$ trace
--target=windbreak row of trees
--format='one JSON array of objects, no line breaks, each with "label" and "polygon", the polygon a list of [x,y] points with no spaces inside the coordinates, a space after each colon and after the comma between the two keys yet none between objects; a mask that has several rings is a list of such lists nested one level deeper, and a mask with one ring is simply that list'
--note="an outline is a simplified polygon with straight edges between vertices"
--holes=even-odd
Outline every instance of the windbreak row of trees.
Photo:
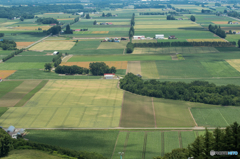
[{"label": "windbreak row of trees", "polygon": [[126,47],[126,52],[128,53],[132,53],[134,50],[134,44],[132,42],[128,42],[127,46]]},{"label": "windbreak row of trees", "polygon": [[52,61],[53,63],[54,61],[54,67],[56,67],[60,65],[62,61],[61,56],[62,58],[62,53],[60,53],[55,56],[54,57]]},{"label": "windbreak row of trees", "polygon": [[130,24],[131,24],[131,26],[129,32],[129,36],[130,42],[132,39],[132,38],[134,35],[135,29],[134,31],[135,19],[135,13],[133,13]]},{"label": "windbreak row of trees", "polygon": [[208,28],[209,30],[210,31],[215,34],[221,37],[221,38],[225,38],[226,36],[226,35],[225,31],[220,28],[222,27],[215,25],[216,26],[212,26],[211,23]]},{"label": "windbreak row of trees", "polygon": [[10,59],[16,55],[21,54],[19,53],[23,52],[23,49],[19,49],[21,50],[17,50],[3,58],[2,61],[4,62]]},{"label": "windbreak row of trees", "polygon": [[[240,125],[236,122],[234,122],[234,123],[224,129],[217,128],[212,132],[207,129],[205,130],[205,134],[203,135],[197,136],[193,143],[189,144],[187,148],[180,148],[172,150],[172,152],[168,153],[166,153],[163,157],[159,156],[160,157],[154,157],[154,159],[186,159],[192,157],[195,159],[237,159],[239,158],[240,146]],[[218,155],[216,154],[212,157],[210,153],[212,150],[215,151],[237,151],[238,155],[235,154],[231,155]]]},{"label": "windbreak row of trees", "polygon": [[[176,20],[174,16],[172,15],[167,15],[167,18],[165,19],[170,20]],[[175,11],[174,13],[176,13]]]},{"label": "windbreak row of trees", "polygon": [[148,4],[150,5],[146,4],[141,4],[137,5],[134,5],[134,9],[138,9],[147,8],[166,8],[166,6],[165,5],[153,4]]},{"label": "windbreak row of trees", "polygon": [[179,47],[177,46],[184,47],[198,46],[215,47],[234,47],[236,46],[236,42],[234,41],[232,42],[159,42],[153,43],[155,42],[143,43],[133,43],[134,47]]},{"label": "windbreak row of trees", "polygon": [[163,12],[141,12],[143,13],[139,13],[139,15],[165,15],[165,13]]},{"label": "windbreak row of trees", "polygon": [[47,24],[59,24],[58,20],[53,18],[46,18],[42,17],[44,18],[38,18],[36,22],[38,23]]},{"label": "windbreak row of trees", "polygon": [[87,74],[89,73],[89,69],[77,66],[78,65],[68,66],[62,65],[64,66],[57,66],[55,70],[56,73],[61,74],[71,74],[69,75],[76,74]]},{"label": "windbreak row of trees", "polygon": [[233,17],[240,18],[240,13],[235,11],[233,11],[227,12],[226,10],[227,14],[227,15]]},{"label": "windbreak row of trees", "polygon": [[144,81],[139,77],[129,72],[124,78],[120,80],[120,88],[130,92],[146,96],[161,98],[187,101],[203,103],[207,104],[220,105],[228,106],[229,105],[235,105],[240,106],[240,87],[235,85],[219,86],[203,81],[195,81],[190,83],[178,82],[161,82],[156,80]]},{"label": "windbreak row of trees", "polygon": [[11,137],[4,129],[0,128],[0,134],[1,138],[0,143],[1,146],[0,157],[4,157],[8,155],[11,150],[16,149],[30,149],[39,150],[52,154],[54,154],[62,158],[72,158],[70,157],[77,159],[107,159],[101,155],[101,154],[83,151],[79,151],[71,150],[66,148],[62,148],[58,146],[56,146],[45,144],[28,141],[25,140],[21,138],[17,139],[12,139]]}]

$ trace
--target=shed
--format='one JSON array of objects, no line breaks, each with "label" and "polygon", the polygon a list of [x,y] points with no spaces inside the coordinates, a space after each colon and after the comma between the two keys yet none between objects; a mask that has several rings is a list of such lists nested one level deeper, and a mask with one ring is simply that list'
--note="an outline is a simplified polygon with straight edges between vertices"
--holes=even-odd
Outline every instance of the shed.
[{"label": "shed", "polygon": [[157,39],[164,39],[164,34],[156,34],[155,37]]},{"label": "shed", "polygon": [[54,55],[56,55],[60,53],[58,51],[54,51],[53,54]]},{"label": "shed", "polygon": [[143,35],[137,35],[132,37],[134,38],[132,39],[141,39],[146,37]]},{"label": "shed", "polygon": [[171,35],[167,38],[170,39],[176,39],[175,35]]},{"label": "shed", "polygon": [[8,127],[7,132],[13,133],[15,131],[15,127],[11,125],[10,127],[9,125],[9,129]]},{"label": "shed", "polygon": [[115,75],[114,73],[105,73],[104,76],[105,79],[113,79]]},{"label": "shed", "polygon": [[0,82],[2,82],[2,78],[0,78]]}]

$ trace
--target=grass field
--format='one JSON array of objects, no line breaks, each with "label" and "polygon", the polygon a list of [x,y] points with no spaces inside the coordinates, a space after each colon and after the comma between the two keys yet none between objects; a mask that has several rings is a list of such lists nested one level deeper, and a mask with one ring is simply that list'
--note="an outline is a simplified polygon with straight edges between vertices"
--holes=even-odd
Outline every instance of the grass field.
[{"label": "grass field", "polygon": [[70,62],[76,62],[93,61],[146,61],[151,60],[149,61],[156,60],[172,60],[171,57],[172,56],[166,55],[114,55],[110,56],[106,55],[100,55],[98,56],[74,56],[67,61]]},{"label": "grass field", "polygon": [[[6,61],[7,63],[10,62],[52,62],[53,56],[15,56],[15,57],[10,59]],[[13,63],[12,65],[14,65]]]},{"label": "grass field", "polygon": [[1,82],[0,85],[0,99],[6,94],[14,89],[20,85],[23,81],[3,81],[5,82]]},{"label": "grass field", "polygon": [[5,79],[6,78],[15,72],[17,71],[15,70],[0,70],[0,78]]},{"label": "grass field", "polygon": [[30,81],[25,81],[20,84],[20,85],[16,87],[12,90],[4,95],[0,100],[0,107],[12,107],[14,106],[27,94],[38,85],[41,81],[36,80],[32,81],[28,80]]},{"label": "grass field", "polygon": [[240,109],[236,107],[222,107],[220,108],[198,108],[192,108],[191,111],[196,121],[199,126],[207,126],[218,127],[216,126],[222,127],[229,126],[229,124],[231,124],[236,121],[240,123],[240,119],[239,115]]},{"label": "grass field", "polygon": [[[127,69],[128,62],[126,61],[102,61],[108,65],[110,67],[114,66],[115,67],[117,68],[115,69]],[[75,65],[86,68],[89,68],[89,64],[93,62],[62,62],[61,65],[70,66]]]},{"label": "grass field", "polygon": [[234,68],[238,71],[240,72],[240,59],[235,59],[231,60],[226,60],[226,62],[227,62]]},{"label": "grass field", "polygon": [[141,72],[141,62],[139,61],[128,61],[128,70],[127,68],[128,72],[130,72],[134,74],[141,74],[139,75],[143,74]]},{"label": "grass field", "polygon": [[181,134],[182,144],[183,148],[187,148],[187,147],[189,143],[193,143],[195,139],[195,136],[194,131],[182,131]]},{"label": "grass field", "polygon": [[180,148],[179,140],[178,136],[178,132],[174,131],[170,131],[172,132],[164,132],[164,153],[168,153],[172,151],[173,149]]},{"label": "grass field", "polygon": [[[36,69],[42,69],[44,68],[44,64],[46,63],[34,62],[17,62],[13,63],[9,62],[3,62],[5,63],[0,63],[0,70],[21,70]],[[16,71],[15,73],[17,73]]]},{"label": "grass field", "polygon": [[126,46],[128,42],[129,41],[124,40],[126,41],[116,42],[102,42],[97,49],[122,49],[126,48]]},{"label": "grass field", "polygon": [[151,98],[137,95],[127,92],[125,92],[124,96],[124,100],[122,110],[121,122],[120,126],[123,127],[153,127],[155,126],[154,121],[154,112]]},{"label": "grass field", "polygon": [[228,63],[225,61],[212,61],[210,62],[201,62],[202,64],[210,74],[214,77],[238,77],[240,76],[240,72],[239,72]]},{"label": "grass field", "polygon": [[165,54],[182,53],[211,53],[218,52],[218,50],[213,47],[171,47],[155,48],[136,48],[138,47],[134,48],[134,50],[132,54]]},{"label": "grass field", "polygon": [[158,71],[157,68],[155,61],[141,61],[141,69],[142,77],[145,79],[158,79],[159,77]]},{"label": "grass field", "polygon": [[145,159],[149,159],[157,156],[161,156],[161,132],[157,131],[155,132],[149,132],[147,133],[147,137],[146,150]]},{"label": "grass field", "polygon": [[36,150],[13,150],[11,151],[10,151],[8,156],[7,157],[3,157],[3,159],[17,159],[15,158],[20,159],[43,159],[41,158],[48,159],[61,159],[61,157],[55,156],[42,151]]},{"label": "grass field", "polygon": [[75,44],[75,42],[57,42],[43,41],[45,42],[41,42],[31,47],[29,50],[70,50]]},{"label": "grass field", "polygon": [[[83,151],[94,152],[99,153],[110,159],[114,148],[115,143],[118,133],[118,131],[81,131],[75,130],[77,131],[61,130],[50,130],[46,132],[45,130],[38,130],[40,131],[32,130],[28,130],[30,133],[25,137],[27,138],[31,141],[33,141],[48,144],[54,144],[52,145],[68,148],[79,151]],[[68,136],[67,138],[65,137]]]},{"label": "grass field", "polygon": [[188,42],[227,42],[223,39],[187,39]]}]

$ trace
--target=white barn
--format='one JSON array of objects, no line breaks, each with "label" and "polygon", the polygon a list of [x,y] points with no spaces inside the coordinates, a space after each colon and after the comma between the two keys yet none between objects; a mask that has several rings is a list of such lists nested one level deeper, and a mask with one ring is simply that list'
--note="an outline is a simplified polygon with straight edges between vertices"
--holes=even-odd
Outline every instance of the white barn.
[{"label": "white barn", "polygon": [[155,37],[155,39],[164,39],[164,34],[156,34]]},{"label": "white barn", "polygon": [[105,73],[104,76],[105,79],[113,79],[115,75],[114,73]]},{"label": "white barn", "polygon": [[145,39],[145,36],[143,35],[137,35],[132,37],[134,38],[132,39]]},{"label": "white barn", "polygon": [[56,55],[60,53],[58,51],[54,51],[53,54],[54,55]]}]

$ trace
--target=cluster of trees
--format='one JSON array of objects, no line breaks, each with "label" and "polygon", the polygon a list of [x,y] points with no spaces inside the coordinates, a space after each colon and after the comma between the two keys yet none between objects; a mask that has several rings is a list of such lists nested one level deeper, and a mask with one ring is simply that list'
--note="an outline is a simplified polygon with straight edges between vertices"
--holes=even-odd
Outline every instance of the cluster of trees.
[{"label": "cluster of trees", "polygon": [[203,9],[202,8],[201,13],[211,13],[213,11],[209,10],[205,10]]},{"label": "cluster of trees", "polygon": [[54,146],[46,144],[39,143],[28,141],[25,140],[21,138],[17,139],[12,139],[11,137],[4,129],[0,128],[0,134],[1,138],[0,143],[1,146],[0,157],[4,157],[8,155],[11,150],[16,149],[31,149],[44,151],[51,154],[54,154],[62,158],[69,158],[73,157],[79,159],[93,159],[91,158],[98,159],[107,159],[101,155],[101,154],[83,151],[79,151],[71,150],[66,148],[62,148],[58,146]]},{"label": "cluster of trees", "polygon": [[93,75],[104,75],[104,73],[116,73],[116,67],[112,66],[110,69],[108,65],[105,64],[107,63],[101,62],[92,62],[94,63],[90,63],[89,66],[90,70]]},{"label": "cluster of trees", "polygon": [[4,37],[4,33],[0,33],[0,37]]},{"label": "cluster of trees", "polygon": [[57,54],[53,59],[52,62],[54,62],[54,67],[56,67],[60,65],[62,61],[61,56],[62,58],[62,53]]},{"label": "cluster of trees", "polygon": [[134,9],[138,9],[147,8],[166,8],[166,6],[164,5],[155,4],[151,3],[153,4],[149,3],[151,4],[144,4],[134,5]]},{"label": "cluster of trees", "polygon": [[16,50],[16,51],[3,58],[2,61],[4,62],[8,60],[16,55],[21,54],[19,53],[23,52],[23,49],[19,49],[21,50]]},{"label": "cluster of trees", "polygon": [[203,103],[207,104],[220,105],[226,105],[224,106],[233,105],[240,105],[240,87],[235,85],[217,86],[214,84],[210,84],[204,81],[194,81],[190,83],[178,82],[162,82],[154,80],[144,81],[139,77],[129,72],[124,78],[120,80],[120,88],[130,92],[146,96],[169,99],[180,100]]},{"label": "cluster of trees", "polygon": [[178,12],[185,12],[190,14],[190,10],[184,9],[180,8],[182,9],[176,8],[174,9]]},{"label": "cluster of trees", "polygon": [[91,19],[91,18],[89,14],[86,14],[86,19]]},{"label": "cluster of trees", "polygon": [[106,13],[108,14],[102,13],[102,17],[112,17],[112,13]]},{"label": "cluster of trees", "polygon": [[153,42],[145,43],[134,43],[134,47],[172,47],[170,46],[174,47],[181,46],[183,47],[186,46],[190,47],[188,46],[199,46],[216,47],[234,47],[236,46],[236,42],[235,41],[231,42],[183,42],[177,41],[179,42],[159,42],[153,43],[155,42],[151,43]]},{"label": "cluster of trees", "polygon": [[38,18],[36,22],[38,23],[47,24],[59,24],[58,20],[53,18]]},{"label": "cluster of trees", "polygon": [[66,34],[73,34],[73,32],[70,28],[70,27],[69,23],[66,27],[66,30],[63,32]]},{"label": "cluster of trees", "polygon": [[217,25],[213,26],[210,24],[208,27],[209,31],[210,31],[215,34],[221,37],[221,38],[225,38],[226,36],[226,34],[224,30],[222,30],[220,26],[218,27]]},{"label": "cluster of trees", "polygon": [[215,3],[215,6],[221,6],[221,3]]},{"label": "cluster of trees", "polygon": [[47,34],[51,34],[52,32],[52,35],[55,35],[60,33],[61,31],[61,26],[57,25],[55,26],[54,26],[47,30]]},{"label": "cluster of trees", "polygon": [[172,15],[167,15],[167,18],[165,19],[170,20],[176,20],[174,16]]},{"label": "cluster of trees", "polygon": [[93,23],[93,25],[96,25],[97,23],[96,19]]},{"label": "cluster of trees", "polygon": [[[205,130],[205,134],[203,135],[197,136],[193,143],[189,144],[187,148],[181,148],[172,150],[172,152],[168,153],[167,153],[162,157],[156,157],[153,159],[186,159],[192,157],[198,159],[222,158],[227,159],[225,158],[230,158],[235,159],[239,158],[240,146],[240,125],[236,122],[234,122],[234,123],[224,129],[217,128],[212,132],[211,132],[207,129]],[[224,155],[218,156],[220,155],[211,156],[210,151],[213,151],[211,150],[218,151],[237,151],[239,155]]]},{"label": "cluster of trees", "polygon": [[194,22],[196,21],[196,20],[195,16],[191,15],[190,20]]},{"label": "cluster of trees", "polygon": [[[240,18],[240,13],[235,11],[231,11],[227,12],[226,10],[227,15],[233,17]],[[225,12],[224,11],[224,13],[225,13]]]},{"label": "cluster of trees", "polygon": [[62,65],[64,66],[57,66],[55,70],[56,73],[61,74],[72,74],[70,75],[77,74],[87,74],[89,73],[89,69],[77,66],[78,65],[68,66]]},{"label": "cluster of trees", "polygon": [[0,47],[4,50],[16,50],[16,44],[13,40],[9,40],[3,39],[4,40],[0,41]]},{"label": "cluster of trees", "polygon": [[134,37],[134,32],[135,18],[135,13],[133,13],[130,24],[131,24],[131,26],[129,32],[129,38],[131,42],[133,35]]},{"label": "cluster of trees", "polygon": [[127,47],[126,52],[128,53],[132,53],[134,49],[134,44],[132,42],[128,42],[127,46],[125,47]]},{"label": "cluster of trees", "polygon": [[141,12],[143,13],[139,13],[139,15],[164,15],[166,13],[162,12]]}]

